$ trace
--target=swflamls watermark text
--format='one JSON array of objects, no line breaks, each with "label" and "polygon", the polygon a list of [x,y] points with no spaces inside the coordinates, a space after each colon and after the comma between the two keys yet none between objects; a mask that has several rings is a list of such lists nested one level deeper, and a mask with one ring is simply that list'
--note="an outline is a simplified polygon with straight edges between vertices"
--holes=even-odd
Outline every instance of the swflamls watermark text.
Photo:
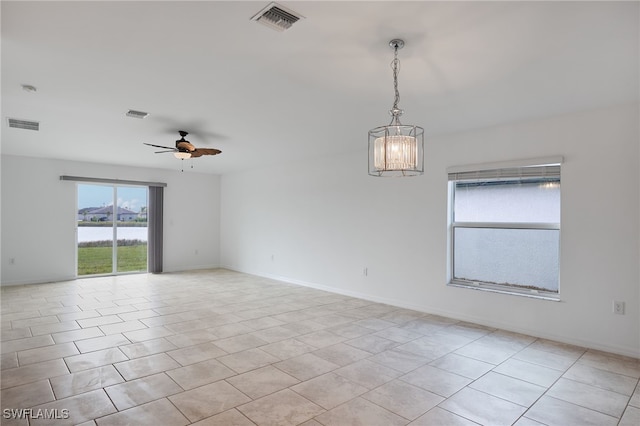
[{"label": "swflamls watermark text", "polygon": [[69,418],[69,409],[14,409],[4,408],[1,416],[5,419],[46,419],[50,420],[67,419]]}]

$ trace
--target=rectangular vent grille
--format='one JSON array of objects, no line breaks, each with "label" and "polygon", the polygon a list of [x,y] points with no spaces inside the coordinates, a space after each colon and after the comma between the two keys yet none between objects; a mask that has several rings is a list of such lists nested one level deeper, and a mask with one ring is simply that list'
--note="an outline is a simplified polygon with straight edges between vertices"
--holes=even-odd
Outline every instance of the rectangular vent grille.
[{"label": "rectangular vent grille", "polygon": [[39,131],[39,122],[34,121],[22,120],[12,118],[8,118],[8,124],[10,128],[15,128],[22,129]]},{"label": "rectangular vent grille", "polygon": [[145,112],[133,110],[128,110],[126,114],[126,116],[134,118],[142,119],[146,118],[149,114]]},{"label": "rectangular vent grille", "polygon": [[283,31],[290,28],[293,24],[303,17],[295,12],[275,3],[271,3],[271,4],[254,16],[251,19],[278,31]]}]

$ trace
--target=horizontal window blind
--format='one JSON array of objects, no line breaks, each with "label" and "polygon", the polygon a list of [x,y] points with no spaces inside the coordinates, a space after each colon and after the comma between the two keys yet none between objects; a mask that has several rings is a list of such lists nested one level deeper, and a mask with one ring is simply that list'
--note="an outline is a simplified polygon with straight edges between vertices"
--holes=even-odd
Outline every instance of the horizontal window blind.
[{"label": "horizontal window blind", "polygon": [[541,178],[560,179],[560,165],[562,162],[562,157],[553,157],[551,158],[525,160],[521,160],[513,162],[495,163],[451,167],[447,170],[449,181],[507,180],[516,179],[521,180]]}]

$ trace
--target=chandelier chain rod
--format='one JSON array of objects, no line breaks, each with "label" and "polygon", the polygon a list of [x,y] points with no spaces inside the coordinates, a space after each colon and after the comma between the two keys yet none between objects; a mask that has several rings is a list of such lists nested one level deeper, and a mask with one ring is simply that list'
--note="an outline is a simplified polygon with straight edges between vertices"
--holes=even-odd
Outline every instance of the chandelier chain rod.
[{"label": "chandelier chain rod", "polygon": [[398,86],[398,80],[399,68],[400,62],[398,58],[398,46],[395,46],[394,51],[394,59],[391,64],[393,70],[394,86],[395,95],[393,107],[394,111],[398,109],[398,105],[400,98]]}]

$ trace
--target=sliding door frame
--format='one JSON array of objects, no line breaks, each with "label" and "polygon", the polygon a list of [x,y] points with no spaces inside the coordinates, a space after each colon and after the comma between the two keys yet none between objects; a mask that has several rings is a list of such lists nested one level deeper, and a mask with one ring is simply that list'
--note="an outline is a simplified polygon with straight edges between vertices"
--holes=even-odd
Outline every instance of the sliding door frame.
[{"label": "sliding door frame", "polygon": [[[156,182],[97,178],[62,175],[59,180],[76,182],[76,208],[75,216],[77,217],[77,200],[78,196],[77,183],[86,183],[95,184],[112,185],[114,192],[114,213],[117,219],[117,209],[116,186],[142,186],[147,187],[147,227],[148,231],[147,246],[147,272],[154,273],[163,273],[163,217],[164,189],[167,185],[166,183]],[[104,275],[113,275],[117,274],[116,248],[113,249],[113,258],[112,273]],[[77,244],[78,237],[77,232],[77,218],[76,220],[76,234],[75,239],[76,243],[75,270],[77,275],[78,267]],[[116,241],[117,234],[116,221],[114,221],[113,232],[114,241]]]}]

